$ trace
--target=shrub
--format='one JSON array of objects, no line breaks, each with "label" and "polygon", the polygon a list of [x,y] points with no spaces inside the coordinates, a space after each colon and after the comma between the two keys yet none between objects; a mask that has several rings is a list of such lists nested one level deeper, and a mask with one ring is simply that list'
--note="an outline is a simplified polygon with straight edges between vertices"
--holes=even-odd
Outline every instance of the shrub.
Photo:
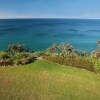
[{"label": "shrub", "polygon": [[0,66],[5,66],[12,65],[12,59],[8,53],[6,52],[0,52]]},{"label": "shrub", "polygon": [[13,61],[15,65],[23,65],[28,64],[34,61],[35,60],[31,53],[21,52],[22,53],[17,53],[14,55],[13,56]]},{"label": "shrub", "polygon": [[46,49],[45,52],[46,53],[67,53],[72,52],[73,48],[71,44],[67,43],[62,43],[60,44],[52,44],[52,46]]},{"label": "shrub", "polygon": [[19,66],[20,64],[21,66],[21,59],[14,59],[13,61],[13,65]]},{"label": "shrub", "polygon": [[12,44],[8,46],[8,50],[5,51],[0,53],[0,66],[16,65],[22,65],[30,63],[34,61],[35,60],[31,52],[29,52],[29,50],[23,47],[25,46],[18,44]]},{"label": "shrub", "polygon": [[98,59],[92,58],[91,60],[94,64],[94,69],[99,75],[100,73],[100,59]]},{"label": "shrub", "polygon": [[98,46],[97,51],[100,52],[100,40],[97,41]]},{"label": "shrub", "polygon": [[28,64],[32,62],[31,57],[30,59],[26,58],[23,58],[21,61],[22,66],[23,65]]},{"label": "shrub", "polygon": [[6,59],[10,58],[10,55],[6,52],[0,52],[0,59]]},{"label": "shrub", "polygon": [[45,55],[45,53],[40,51],[41,52],[35,52],[34,51],[33,56],[40,57],[44,55]]},{"label": "shrub", "polygon": [[19,59],[26,58],[31,55],[29,53],[21,52],[20,53],[15,53],[12,57],[15,59]]},{"label": "shrub", "polygon": [[22,65],[28,64],[33,62],[33,61],[37,59],[31,55],[30,54],[27,58],[23,58],[21,61]]},{"label": "shrub", "polygon": [[71,57],[78,57],[76,56],[89,57],[90,56],[90,52],[89,52],[85,50],[83,51],[75,50],[71,44],[67,43],[63,43],[59,44],[52,44],[52,46],[48,48],[43,52],[48,55],[53,55],[57,54],[57,56],[61,56],[66,57],[70,56]]},{"label": "shrub", "polygon": [[72,58],[66,58],[65,61],[66,62],[65,65],[69,66],[76,67],[84,69],[91,71],[94,71],[94,64],[93,63],[90,59],[86,58],[79,57],[75,58],[74,59]]},{"label": "shrub", "polygon": [[13,54],[17,52],[34,52],[32,51],[28,48],[27,49],[24,45],[18,44],[12,44],[10,45],[9,45],[7,50],[4,50],[7,52],[11,54]]},{"label": "shrub", "polygon": [[94,51],[92,52],[90,57],[98,59],[100,58],[100,52],[96,51]]},{"label": "shrub", "polygon": [[84,69],[91,71],[95,72],[93,71],[96,71],[94,69],[94,65],[92,61],[90,59],[81,57],[74,58],[68,57],[67,58],[61,57],[57,57],[47,56],[43,56],[43,60],[44,59],[57,63],[58,63],[62,65],[70,66]]},{"label": "shrub", "polygon": [[6,66],[13,65],[12,59],[0,59],[0,66]]}]

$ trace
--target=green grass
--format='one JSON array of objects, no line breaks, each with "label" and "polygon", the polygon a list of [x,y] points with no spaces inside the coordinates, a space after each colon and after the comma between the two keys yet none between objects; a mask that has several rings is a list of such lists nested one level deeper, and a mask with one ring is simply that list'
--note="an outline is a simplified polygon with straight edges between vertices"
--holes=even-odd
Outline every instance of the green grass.
[{"label": "green grass", "polygon": [[76,68],[68,67],[59,65],[45,60],[38,60],[33,63],[28,65],[17,67],[0,67],[0,100],[100,100],[100,76],[98,76],[94,73],[84,70]]}]

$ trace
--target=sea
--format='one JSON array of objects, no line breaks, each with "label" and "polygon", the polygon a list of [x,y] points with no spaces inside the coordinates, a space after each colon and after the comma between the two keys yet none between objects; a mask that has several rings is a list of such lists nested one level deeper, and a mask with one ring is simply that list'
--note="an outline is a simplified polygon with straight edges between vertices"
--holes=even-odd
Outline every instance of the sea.
[{"label": "sea", "polygon": [[0,19],[0,51],[5,50],[6,50],[8,45],[11,44],[16,43],[23,44],[28,48],[32,49],[34,51],[40,51],[44,50],[50,46],[54,43],[71,43],[75,49],[92,51],[96,49],[97,47],[97,41],[100,40],[100,20],[98,19]]}]

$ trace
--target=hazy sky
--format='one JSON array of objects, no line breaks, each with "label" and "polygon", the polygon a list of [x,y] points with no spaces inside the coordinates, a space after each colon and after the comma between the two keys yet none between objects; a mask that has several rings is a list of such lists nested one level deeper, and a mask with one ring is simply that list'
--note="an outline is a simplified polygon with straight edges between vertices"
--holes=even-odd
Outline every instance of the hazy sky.
[{"label": "hazy sky", "polygon": [[100,0],[0,0],[0,18],[100,18]]}]

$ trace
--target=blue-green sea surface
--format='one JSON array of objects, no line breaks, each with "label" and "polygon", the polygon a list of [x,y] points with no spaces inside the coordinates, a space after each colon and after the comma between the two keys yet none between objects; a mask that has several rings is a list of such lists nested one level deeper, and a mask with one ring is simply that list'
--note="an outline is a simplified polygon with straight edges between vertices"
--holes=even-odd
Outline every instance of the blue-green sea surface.
[{"label": "blue-green sea surface", "polygon": [[50,46],[53,43],[70,42],[74,47],[74,48],[78,49],[87,50],[91,51],[97,48],[97,40],[100,40],[100,20],[84,19],[1,19],[0,22],[0,51],[3,50],[5,50],[9,44],[16,43],[18,43],[25,44],[25,45],[33,50],[43,50]]}]

